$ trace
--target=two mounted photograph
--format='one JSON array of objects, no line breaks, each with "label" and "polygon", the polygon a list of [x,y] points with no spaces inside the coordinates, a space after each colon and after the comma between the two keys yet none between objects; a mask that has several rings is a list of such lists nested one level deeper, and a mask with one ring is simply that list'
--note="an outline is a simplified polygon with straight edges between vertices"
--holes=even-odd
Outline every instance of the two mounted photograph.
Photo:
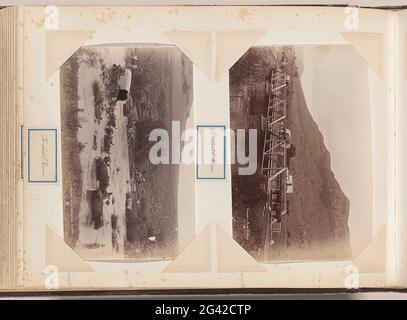
[{"label": "two mounted photograph", "polygon": [[403,176],[407,134],[402,126],[405,115],[407,13],[403,10],[368,9],[343,7],[265,6],[19,6],[0,9],[0,113],[2,118],[1,187],[3,197],[0,214],[0,290],[144,290],[242,288],[326,288],[347,289],[404,287],[407,283],[406,224]]}]

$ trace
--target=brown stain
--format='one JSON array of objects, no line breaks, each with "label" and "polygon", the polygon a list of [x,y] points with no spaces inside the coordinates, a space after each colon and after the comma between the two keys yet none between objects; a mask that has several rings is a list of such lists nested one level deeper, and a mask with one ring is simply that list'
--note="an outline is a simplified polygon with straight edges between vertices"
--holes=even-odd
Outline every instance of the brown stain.
[{"label": "brown stain", "polygon": [[171,8],[173,9],[169,9],[168,12],[169,14],[173,15],[177,15],[178,13],[178,8]]},{"label": "brown stain", "polygon": [[36,22],[36,24],[38,28],[42,28],[44,25],[45,21],[44,17],[43,19],[40,19],[40,20]]},{"label": "brown stain", "polygon": [[102,23],[106,23],[111,20],[116,16],[116,12],[111,10],[111,8],[107,8],[106,10],[99,15],[96,19],[98,22]]},{"label": "brown stain", "polygon": [[243,22],[247,21],[245,20],[250,17],[250,14],[247,8],[241,8],[239,11],[239,15],[238,13],[240,20],[242,20]]}]

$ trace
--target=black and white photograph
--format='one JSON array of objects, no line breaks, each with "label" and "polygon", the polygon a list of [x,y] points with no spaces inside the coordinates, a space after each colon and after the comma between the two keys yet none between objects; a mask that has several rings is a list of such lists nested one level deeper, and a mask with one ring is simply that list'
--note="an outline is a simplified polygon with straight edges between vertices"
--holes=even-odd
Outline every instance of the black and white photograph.
[{"label": "black and white photograph", "polygon": [[[231,129],[257,130],[257,165],[255,174],[243,175],[238,171],[238,165],[232,165],[233,236],[237,242],[259,261],[324,260],[347,260],[359,253],[368,243],[372,228],[372,175],[371,130],[368,82],[368,65],[351,46],[344,45],[328,46],[288,46],[274,47],[253,47],[242,56],[230,70],[230,119]],[[251,142],[246,139],[246,154]]]},{"label": "black and white photograph", "polygon": [[169,46],[130,46],[126,47],[82,47],[60,67],[61,130],[62,150],[62,173],[64,209],[64,240],[82,256],[96,258],[171,259],[178,253],[178,226],[179,192],[185,182],[185,175],[180,179],[180,164],[155,164],[149,157],[151,147],[157,142],[150,139],[150,133],[155,129],[162,129],[170,132],[174,121],[178,123],[182,133],[188,120],[193,119],[192,102],[192,63],[177,48]]}]

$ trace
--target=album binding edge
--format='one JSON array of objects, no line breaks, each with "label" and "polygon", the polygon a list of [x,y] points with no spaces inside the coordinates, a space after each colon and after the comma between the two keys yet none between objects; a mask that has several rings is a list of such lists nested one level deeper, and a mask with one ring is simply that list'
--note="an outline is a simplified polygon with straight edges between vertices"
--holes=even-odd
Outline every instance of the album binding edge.
[{"label": "album binding edge", "polygon": [[4,290],[23,287],[23,208],[22,203],[23,175],[22,156],[23,152],[21,143],[23,130],[21,119],[23,93],[22,78],[22,43],[23,27],[21,7],[10,7],[0,9],[0,272],[0,290]]}]

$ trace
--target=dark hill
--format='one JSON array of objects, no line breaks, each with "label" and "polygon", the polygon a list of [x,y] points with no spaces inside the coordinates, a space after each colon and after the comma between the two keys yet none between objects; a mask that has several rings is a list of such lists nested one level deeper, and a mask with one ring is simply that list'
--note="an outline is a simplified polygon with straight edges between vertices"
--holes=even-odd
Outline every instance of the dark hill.
[{"label": "dark hill", "polygon": [[294,192],[290,198],[290,215],[287,220],[286,228],[290,236],[288,245],[294,249],[295,255],[300,259],[343,259],[351,257],[348,221],[350,202],[342,191],[331,169],[331,156],[325,146],[323,137],[316,123],[313,119],[308,109],[299,79],[294,78],[294,92],[290,106],[289,115],[289,126],[292,130],[293,142],[297,150],[296,156],[291,162],[291,173],[294,177]]}]

